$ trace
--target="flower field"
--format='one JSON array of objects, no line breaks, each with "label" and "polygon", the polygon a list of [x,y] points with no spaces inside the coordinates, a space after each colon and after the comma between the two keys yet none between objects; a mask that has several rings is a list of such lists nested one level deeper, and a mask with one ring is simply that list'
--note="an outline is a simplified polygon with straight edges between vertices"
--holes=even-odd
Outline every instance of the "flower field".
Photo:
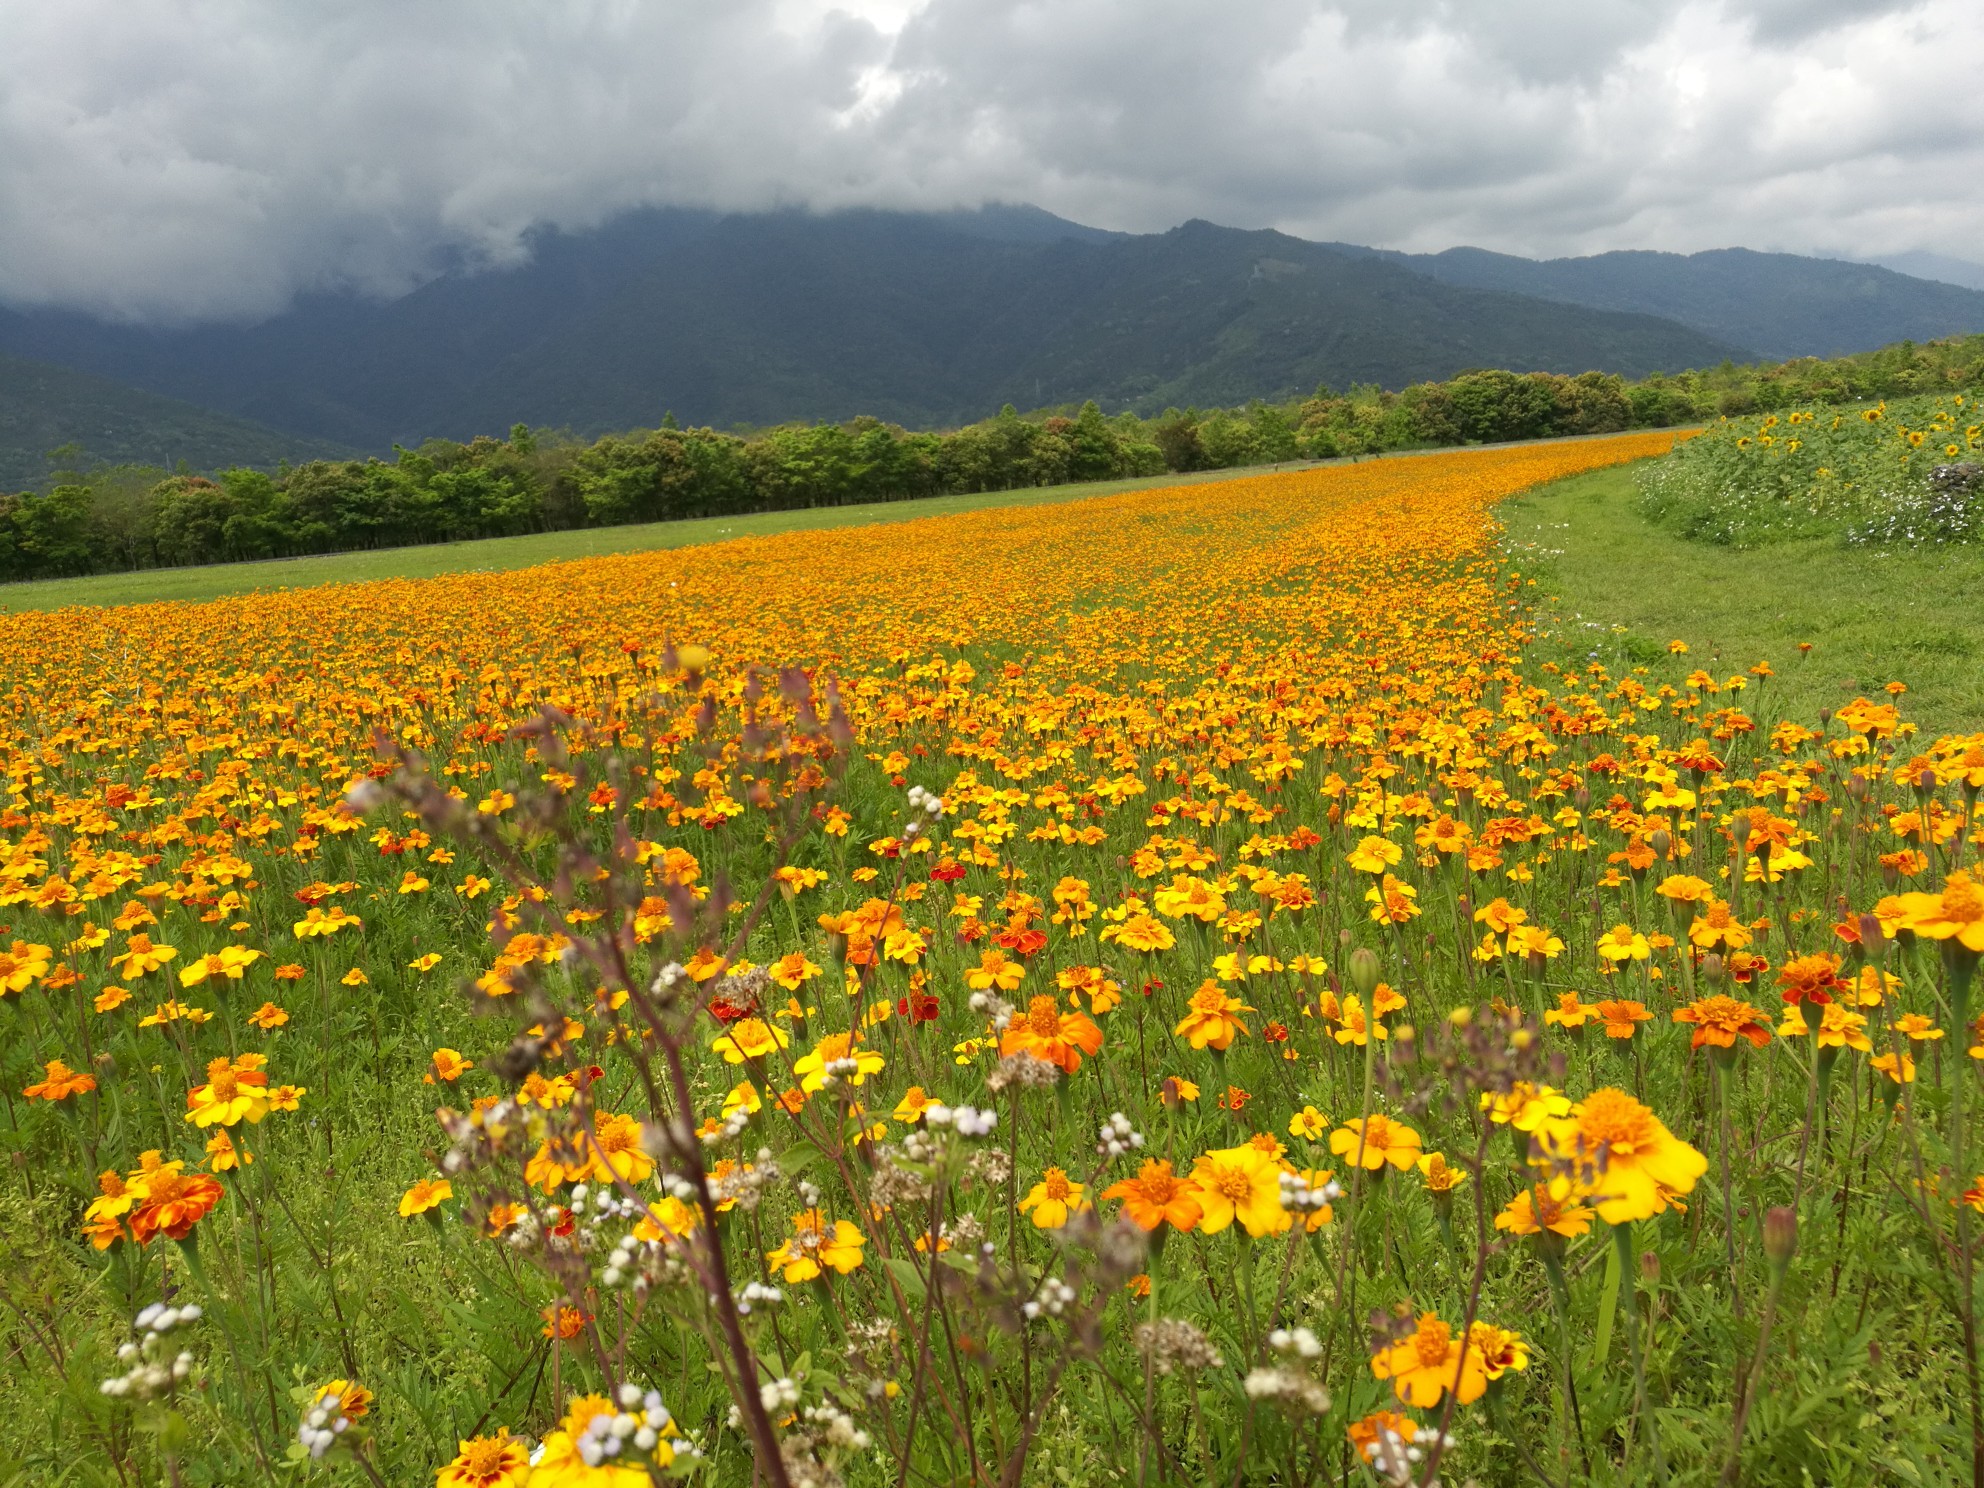
[{"label": "flower field", "polygon": [[1922,738],[1897,692],[1854,700],[1827,717],[1778,717],[1771,661],[1716,677],[1679,652],[1626,674],[1531,659],[1533,589],[1497,549],[1494,503],[1546,481],[1667,451],[1666,434],[1409,458],[520,570],[0,619],[0,1075],[8,1111],[0,1483],[622,1488],[685,1477],[736,1485],[1951,1482],[1984,1471],[1974,1277],[1984,1173],[1973,1125],[1972,975],[1984,949],[1983,736]]},{"label": "flower field", "polygon": [[1833,537],[1860,546],[1972,541],[1984,532],[1984,416],[1974,395],[1908,398],[1854,409],[1819,405],[1724,421],[1690,440],[1675,456],[1647,467],[1641,503],[1649,518],[1688,537],[1744,549],[1798,538]]}]

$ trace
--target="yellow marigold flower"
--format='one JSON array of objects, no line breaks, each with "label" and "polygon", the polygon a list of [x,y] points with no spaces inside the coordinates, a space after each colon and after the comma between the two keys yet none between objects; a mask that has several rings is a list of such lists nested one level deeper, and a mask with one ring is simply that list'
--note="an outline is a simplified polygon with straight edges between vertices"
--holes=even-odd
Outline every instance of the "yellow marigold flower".
[{"label": "yellow marigold flower", "polygon": [[1229,1048],[1235,1036],[1249,1031],[1236,1015],[1254,1010],[1226,992],[1216,981],[1208,979],[1192,994],[1187,1015],[1174,1027],[1174,1036],[1185,1037],[1194,1049],[1211,1048],[1222,1051]]},{"label": "yellow marigold flower", "polygon": [[423,1179],[419,1180],[403,1194],[398,1205],[398,1212],[403,1217],[413,1217],[435,1209],[444,1201],[453,1197],[452,1185],[448,1179]]},{"label": "yellow marigold flower", "polygon": [[1561,1196],[1552,1193],[1553,1184],[1543,1183],[1521,1191],[1496,1215],[1495,1227],[1519,1236],[1527,1236],[1548,1232],[1572,1239],[1588,1233],[1594,1212],[1583,1205],[1575,1190],[1568,1190]]},{"label": "yellow marigold flower", "polygon": [[1017,1202],[1021,1213],[1030,1213],[1032,1224],[1041,1229],[1058,1229],[1065,1225],[1071,1215],[1090,1209],[1084,1185],[1070,1180],[1064,1170],[1058,1167],[1051,1167],[1046,1170],[1040,1183],[1036,1184]]},{"label": "yellow marigold flower", "polygon": [[1576,992],[1565,992],[1560,994],[1558,1007],[1544,1011],[1545,1025],[1560,1026],[1568,1030],[1578,1030],[1598,1013],[1596,1005],[1584,1003]]},{"label": "yellow marigold flower", "polygon": [[1312,1141],[1319,1140],[1329,1128],[1329,1120],[1312,1105],[1305,1105],[1302,1111],[1291,1117],[1288,1129],[1290,1134]]},{"label": "yellow marigold flower", "polygon": [[193,1089],[187,1096],[187,1121],[203,1128],[212,1125],[232,1126],[244,1119],[251,1124],[259,1123],[269,1111],[267,1076],[260,1071],[262,1056],[250,1054],[232,1061],[220,1056],[209,1063],[207,1083]]},{"label": "yellow marigold flower", "polygon": [[175,947],[154,944],[147,934],[140,933],[130,937],[125,951],[111,958],[111,964],[118,968],[121,980],[132,980],[147,975],[163,966],[179,955]]},{"label": "yellow marigold flower", "polygon": [[1382,1349],[1373,1357],[1371,1365],[1374,1378],[1391,1381],[1398,1399],[1419,1409],[1432,1409],[1450,1389],[1464,1406],[1481,1397],[1487,1386],[1487,1374],[1481,1357],[1455,1337],[1450,1326],[1430,1312],[1422,1314],[1412,1335]]},{"label": "yellow marigold flower", "polygon": [[1196,1160],[1191,1174],[1202,1213],[1200,1228],[1205,1233],[1218,1233],[1237,1219],[1249,1236],[1257,1238],[1287,1230],[1293,1220],[1281,1203],[1281,1169],[1272,1157],[1251,1145],[1205,1153]]},{"label": "yellow marigold flower", "polygon": [[492,1435],[458,1440],[458,1455],[437,1472],[437,1488],[525,1488],[532,1472],[529,1449],[525,1442],[510,1437],[507,1427]]},{"label": "yellow marigold flower", "polygon": [[1469,1175],[1465,1170],[1451,1167],[1441,1152],[1423,1153],[1416,1164],[1428,1193],[1439,1195],[1450,1194],[1467,1180]]},{"label": "yellow marigold flower", "polygon": [[466,1059],[455,1049],[444,1046],[433,1051],[430,1057],[430,1070],[423,1078],[423,1083],[454,1083],[469,1069],[474,1067],[473,1062]]},{"label": "yellow marigold flower", "polygon": [[777,1249],[767,1254],[767,1261],[773,1268],[781,1271],[786,1282],[795,1284],[822,1276],[824,1267],[844,1276],[862,1265],[865,1239],[854,1225],[845,1220],[829,1221],[816,1207],[796,1214],[792,1217],[793,1235]]},{"label": "yellow marigold flower", "polygon": [[1545,1122],[1539,1132],[1549,1162],[1576,1175],[1595,1201],[1599,1217],[1614,1225],[1651,1217],[1668,1207],[1672,1196],[1689,1193],[1708,1167],[1706,1156],[1674,1136],[1650,1109],[1621,1089],[1607,1088],[1596,1091],[1573,1107],[1567,1116]]},{"label": "yellow marigold flower", "polygon": [[791,1041],[784,1031],[755,1017],[741,1019],[721,1029],[711,1045],[729,1064],[741,1064],[749,1060],[763,1059],[776,1050],[787,1048]]},{"label": "yellow marigold flower", "polygon": [[1381,875],[1401,861],[1404,851],[1399,844],[1386,838],[1368,834],[1345,859],[1357,871]]},{"label": "yellow marigold flower", "polygon": [[422,973],[430,971],[441,963],[443,957],[437,952],[428,952],[408,963],[408,968]]},{"label": "yellow marigold flower", "polygon": [[882,1053],[860,1044],[850,1034],[833,1034],[822,1038],[811,1051],[794,1062],[794,1070],[801,1078],[801,1088],[808,1092],[817,1092],[835,1081],[859,1087],[873,1074],[884,1068],[886,1061]]},{"label": "yellow marigold flower", "polygon": [[1377,1171],[1389,1164],[1401,1171],[1414,1167],[1422,1151],[1422,1138],[1415,1130],[1381,1114],[1372,1114],[1367,1125],[1363,1118],[1350,1118],[1332,1134],[1330,1144],[1332,1153],[1368,1170]]},{"label": "yellow marigold flower", "polygon": [[1960,870],[1949,875],[1941,893],[1910,893],[1901,896],[1904,926],[1922,937],[1939,941],[1952,941],[1974,959],[1984,953],[1984,887],[1975,882],[1969,872]]},{"label": "yellow marigold flower", "polygon": [[1628,924],[1622,923],[1616,925],[1598,940],[1597,949],[1601,957],[1616,964],[1628,961],[1647,959],[1651,953],[1647,938]]}]

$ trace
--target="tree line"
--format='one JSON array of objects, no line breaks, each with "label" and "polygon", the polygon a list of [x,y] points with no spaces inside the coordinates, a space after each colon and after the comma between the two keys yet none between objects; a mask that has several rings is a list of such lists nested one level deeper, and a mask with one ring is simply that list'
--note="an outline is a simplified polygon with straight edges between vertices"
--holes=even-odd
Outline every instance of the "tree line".
[{"label": "tree line", "polygon": [[1022,415],[1009,406],[994,418],[947,432],[912,431],[874,418],[743,432],[678,427],[671,415],[655,428],[588,439],[518,425],[504,439],[431,440],[388,459],[317,461],[273,471],[239,467],[206,474],[126,465],[57,472],[45,490],[0,494],[0,581],[367,549],[575,528],[981,492],[1362,455],[1379,452],[1682,425],[1719,415],[1968,388],[1984,377],[1984,334],[1833,359],[1715,368],[1629,382],[1616,376],[1478,371],[1393,392],[1369,386],[1238,408],[1106,416],[1095,403]]}]

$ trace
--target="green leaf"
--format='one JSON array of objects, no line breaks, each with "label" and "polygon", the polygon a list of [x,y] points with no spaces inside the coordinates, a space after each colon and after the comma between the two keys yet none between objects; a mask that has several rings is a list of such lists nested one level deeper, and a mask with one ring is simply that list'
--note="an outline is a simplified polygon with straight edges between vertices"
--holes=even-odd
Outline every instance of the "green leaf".
[{"label": "green leaf", "polygon": [[1621,1268],[1618,1250],[1615,1245],[1607,1251],[1599,1308],[1597,1330],[1587,1368],[1595,1370],[1607,1359],[1621,1285]]},{"label": "green leaf", "polygon": [[927,1291],[925,1279],[919,1269],[909,1261],[895,1256],[884,1260],[884,1265],[902,1288],[906,1296],[913,1300],[920,1301],[925,1297]]}]

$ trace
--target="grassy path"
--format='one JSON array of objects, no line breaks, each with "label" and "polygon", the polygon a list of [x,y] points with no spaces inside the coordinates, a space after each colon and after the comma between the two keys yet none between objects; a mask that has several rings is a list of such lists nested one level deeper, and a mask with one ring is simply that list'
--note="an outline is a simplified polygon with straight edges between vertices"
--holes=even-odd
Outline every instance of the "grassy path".
[{"label": "grassy path", "polygon": [[[1692,660],[1721,679],[1767,658],[1781,675],[1772,683],[1791,716],[1812,716],[1857,694],[1875,695],[1890,680],[1906,683],[1905,713],[1927,732],[1984,730],[1984,548],[1964,547],[1879,551],[1850,549],[1828,540],[1743,552],[1687,541],[1651,527],[1634,509],[1635,477],[1625,466],[1581,476],[1511,499],[1498,510],[1506,526],[1506,545],[1524,571],[1559,601],[1552,637],[1578,658],[1591,651],[1610,664],[1651,660],[1675,638],[1689,643]],[[1800,661],[1801,641],[1814,649]]]}]

